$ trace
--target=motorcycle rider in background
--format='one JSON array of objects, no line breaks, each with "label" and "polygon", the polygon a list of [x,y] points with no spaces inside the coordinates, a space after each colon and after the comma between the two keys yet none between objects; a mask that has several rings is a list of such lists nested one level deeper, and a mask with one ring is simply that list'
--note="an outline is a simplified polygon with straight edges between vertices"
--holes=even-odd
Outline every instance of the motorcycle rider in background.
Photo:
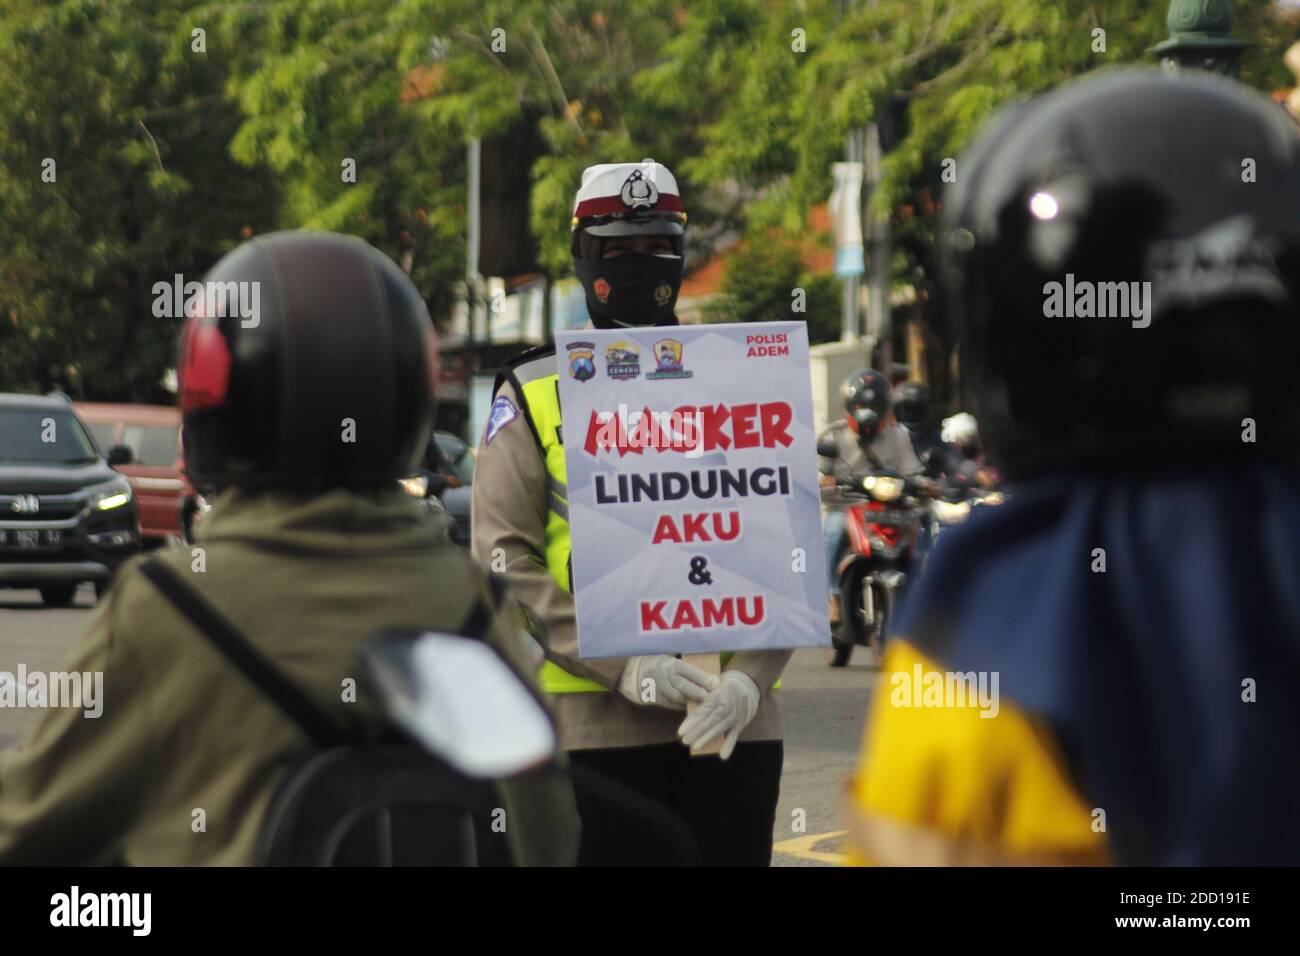
[{"label": "motorcycle rider in background", "polygon": [[915,452],[907,429],[896,421],[892,408],[891,388],[885,375],[873,369],[863,369],[849,376],[843,384],[844,410],[843,419],[830,425],[818,436],[818,446],[832,442],[838,451],[836,457],[820,457],[822,501],[826,509],[823,526],[828,578],[830,619],[833,627],[840,621],[840,592],[837,565],[847,539],[844,506],[857,500],[847,498],[836,489],[837,483],[851,479],[856,474],[872,468],[896,471],[903,477],[923,475],[924,467]]},{"label": "motorcycle rider in background", "polygon": [[895,386],[893,397],[893,410],[897,421],[906,428],[911,438],[916,455],[925,467],[927,475],[937,480],[943,476],[943,469],[935,466],[940,462],[932,463],[931,458],[938,451],[942,449],[943,441],[933,416],[933,408],[929,387],[922,383],[907,381]]},{"label": "motorcycle rider in background", "polygon": [[[1264,96],[1221,76],[1124,70],[1091,76],[1001,114],[961,158],[962,180],[945,196],[941,274],[963,370],[992,453],[1016,488],[1008,502],[945,534],[898,619],[874,698],[853,789],[854,833],[861,859],[884,865],[1099,864],[1158,866],[1288,865],[1300,860],[1300,773],[1295,733],[1300,717],[1300,389],[1300,135],[1286,114]],[[1124,288],[1143,299],[1105,312],[1057,308],[1066,283],[1079,290]],[[1242,177],[1242,157],[1250,157],[1255,176]],[[935,676],[947,687],[931,700]]]},{"label": "motorcycle rider in background", "polygon": [[917,457],[924,465],[927,476],[942,485],[961,490],[993,487],[997,482],[997,472],[985,464],[976,419],[963,411],[943,420],[941,427],[934,423],[933,407],[928,387],[922,383],[904,382],[895,388],[893,406],[896,418],[909,431]]},{"label": "motorcycle rider in background", "polygon": [[960,412],[942,421],[940,434],[942,444],[933,452],[948,481],[961,488],[992,488],[998,484],[1000,475],[985,460],[977,422],[974,416],[966,412]]}]

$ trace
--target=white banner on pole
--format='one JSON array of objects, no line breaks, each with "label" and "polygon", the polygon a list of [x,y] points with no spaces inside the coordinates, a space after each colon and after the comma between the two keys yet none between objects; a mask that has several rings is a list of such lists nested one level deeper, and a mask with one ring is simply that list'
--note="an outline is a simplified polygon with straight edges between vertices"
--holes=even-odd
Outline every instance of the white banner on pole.
[{"label": "white banner on pole", "polygon": [[864,164],[860,162],[843,162],[832,164],[832,172],[835,184],[828,205],[832,216],[836,246],[835,273],[840,278],[863,275],[865,271],[864,242],[861,212],[861,198],[864,175]]},{"label": "white banner on pole", "polygon": [[798,322],[562,331],[556,337],[572,548],[572,570],[580,650],[585,659],[659,653],[697,653],[829,645],[827,579],[822,541],[806,324]]}]

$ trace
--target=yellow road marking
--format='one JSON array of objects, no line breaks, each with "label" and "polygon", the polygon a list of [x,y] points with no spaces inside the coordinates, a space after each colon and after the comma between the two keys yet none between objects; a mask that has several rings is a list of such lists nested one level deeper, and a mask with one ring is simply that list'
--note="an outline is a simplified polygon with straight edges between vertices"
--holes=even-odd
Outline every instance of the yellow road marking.
[{"label": "yellow road marking", "polygon": [[798,858],[836,865],[848,865],[850,858],[848,854],[816,849],[816,845],[834,838],[846,836],[849,831],[842,830],[802,836],[783,841],[774,845],[774,851]]}]

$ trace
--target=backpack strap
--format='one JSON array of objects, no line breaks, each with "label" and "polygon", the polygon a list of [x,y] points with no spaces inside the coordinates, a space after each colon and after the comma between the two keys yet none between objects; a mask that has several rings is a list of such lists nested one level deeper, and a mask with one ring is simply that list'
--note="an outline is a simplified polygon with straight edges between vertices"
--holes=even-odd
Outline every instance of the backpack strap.
[{"label": "backpack strap", "polygon": [[496,613],[500,610],[506,594],[506,585],[500,574],[490,573],[486,577],[489,588],[489,601],[476,599],[466,617],[455,633],[459,635],[481,641],[486,640]]},{"label": "backpack strap", "polygon": [[155,558],[140,565],[139,570],[211,644],[219,652],[319,746],[326,749],[348,743],[348,739],[331,718],[299,687],[286,678],[211,602],[173,570]]},{"label": "backpack strap", "polygon": [[[141,564],[139,570],[216,649],[319,746],[326,749],[351,742],[331,717],[297,685],[291,681],[228,620],[210,601],[172,569],[156,558]],[[477,599],[456,633],[478,640],[485,638],[504,597],[505,585],[498,575],[488,575],[491,603]]]}]

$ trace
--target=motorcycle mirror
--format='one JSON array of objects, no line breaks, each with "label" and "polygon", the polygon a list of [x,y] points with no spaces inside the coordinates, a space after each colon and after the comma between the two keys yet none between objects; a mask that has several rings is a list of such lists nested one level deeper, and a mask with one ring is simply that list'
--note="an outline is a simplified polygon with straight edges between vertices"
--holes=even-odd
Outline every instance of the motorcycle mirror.
[{"label": "motorcycle mirror", "polygon": [[839,458],[839,449],[835,442],[830,440],[825,440],[817,442],[816,451],[819,456],[827,458]]},{"label": "motorcycle mirror", "polygon": [[497,779],[512,776],[550,761],[558,744],[554,726],[538,699],[511,668],[487,644],[471,638],[439,632],[405,633],[390,632],[371,639],[360,650],[361,660],[390,719],[428,751],[469,777]]}]

